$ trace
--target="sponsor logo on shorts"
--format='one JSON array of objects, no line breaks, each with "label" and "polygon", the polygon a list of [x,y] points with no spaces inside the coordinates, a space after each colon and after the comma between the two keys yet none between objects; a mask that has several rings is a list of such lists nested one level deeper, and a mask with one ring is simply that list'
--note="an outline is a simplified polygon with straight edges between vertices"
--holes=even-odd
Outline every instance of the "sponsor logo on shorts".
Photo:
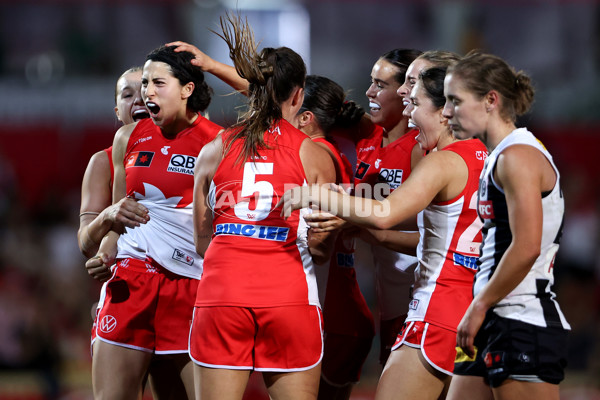
[{"label": "sponsor logo on shorts", "polygon": [[184,174],[193,175],[194,171],[195,164],[196,158],[192,156],[179,154],[173,154],[169,162],[167,169],[168,172],[182,173]]},{"label": "sponsor logo on shorts", "polygon": [[527,364],[531,362],[531,357],[526,353],[521,353],[518,355],[518,359],[521,363],[525,363]]},{"label": "sponsor logo on shorts", "polygon": [[215,235],[234,235],[254,238],[258,239],[283,242],[287,240],[289,228],[285,227],[271,226],[264,226],[247,224],[233,223],[226,223],[222,224],[216,224]]},{"label": "sponsor logo on shorts", "polygon": [[178,249],[174,249],[174,251],[172,257],[175,260],[191,266],[194,262],[194,258],[193,257]]},{"label": "sponsor logo on shorts", "polygon": [[409,309],[413,310],[417,310],[419,302],[419,300],[417,299],[412,299],[409,304]]},{"label": "sponsor logo on shorts", "polygon": [[145,263],[146,268],[147,272],[152,273],[156,273],[158,272],[157,268],[152,265],[153,264]]},{"label": "sponsor logo on shorts", "polygon": [[105,315],[100,322],[99,327],[101,331],[105,333],[109,333],[115,329],[117,325],[117,321],[116,318],[110,315]]},{"label": "sponsor logo on shorts", "polygon": [[471,357],[465,353],[461,347],[457,346],[456,345],[456,350],[455,363],[470,362],[474,362],[476,358],[478,349],[476,346],[472,346],[474,347],[474,353],[473,357]]},{"label": "sponsor logo on shorts", "polygon": [[155,152],[141,151],[139,152],[134,152],[129,155],[125,162],[125,168],[136,167],[149,167],[151,164]]},{"label": "sponsor logo on shorts", "polygon": [[495,368],[500,366],[503,365],[504,359],[504,352],[487,352],[484,357],[484,362],[487,368]]},{"label": "sponsor logo on shorts", "polygon": [[126,268],[129,266],[129,260],[131,260],[127,258],[122,260],[118,263],[119,267]]},{"label": "sponsor logo on shorts", "polygon": [[478,257],[472,256],[468,256],[458,253],[453,253],[453,257],[454,265],[459,265],[465,267],[469,269],[475,270],[477,269],[477,265]]},{"label": "sponsor logo on shorts", "polygon": [[478,211],[479,215],[482,219],[493,219],[495,216],[492,201],[479,201],[478,207]]}]

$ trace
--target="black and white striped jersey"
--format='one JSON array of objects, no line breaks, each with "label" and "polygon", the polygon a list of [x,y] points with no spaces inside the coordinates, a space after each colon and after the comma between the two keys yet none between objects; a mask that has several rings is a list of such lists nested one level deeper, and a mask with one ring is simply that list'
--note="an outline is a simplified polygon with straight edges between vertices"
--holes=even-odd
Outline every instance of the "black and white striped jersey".
[{"label": "black and white striped jersey", "polygon": [[474,284],[474,295],[477,295],[492,277],[500,261],[512,240],[504,191],[495,183],[493,175],[499,155],[509,146],[520,144],[533,146],[545,155],[556,172],[557,178],[554,188],[549,192],[542,194],[543,219],[543,229],[541,247],[541,252],[527,275],[520,284],[494,307],[494,312],[500,316],[544,327],[570,328],[556,300],[552,288],[554,281],[553,271],[554,261],[562,232],[564,213],[564,201],[560,185],[560,175],[550,154],[536,137],[524,127],[515,130],[500,142],[487,159],[480,180],[477,209],[480,217],[484,222],[483,235],[479,265]]}]

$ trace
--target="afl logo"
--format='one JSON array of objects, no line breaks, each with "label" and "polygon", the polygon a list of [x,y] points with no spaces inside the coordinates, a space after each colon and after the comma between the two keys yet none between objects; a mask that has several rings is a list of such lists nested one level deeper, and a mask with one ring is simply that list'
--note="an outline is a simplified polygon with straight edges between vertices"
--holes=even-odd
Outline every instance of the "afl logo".
[{"label": "afl logo", "polygon": [[116,328],[117,323],[116,318],[110,315],[105,315],[107,316],[104,316],[100,323],[100,330],[105,333],[108,333],[112,331]]}]

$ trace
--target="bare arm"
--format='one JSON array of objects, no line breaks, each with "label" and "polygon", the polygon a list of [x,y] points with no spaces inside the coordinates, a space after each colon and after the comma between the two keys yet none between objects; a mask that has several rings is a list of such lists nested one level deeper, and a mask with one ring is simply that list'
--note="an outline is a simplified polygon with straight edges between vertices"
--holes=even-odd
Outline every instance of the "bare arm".
[{"label": "bare arm", "polygon": [[202,148],[197,160],[194,175],[193,217],[194,227],[194,240],[197,253],[203,257],[210,243],[213,234],[212,225],[213,218],[212,211],[207,202],[211,182],[218,167],[222,159],[223,147],[222,137],[219,135],[211,142]]},{"label": "bare arm", "polygon": [[456,153],[441,151],[429,155],[420,162],[405,183],[384,200],[376,200],[351,196],[334,191],[327,186],[312,186],[292,189],[285,194],[279,203],[284,205],[282,215],[288,215],[294,209],[305,207],[313,204],[325,211],[338,216],[357,225],[369,228],[382,229],[389,229],[406,220],[413,217],[434,200],[441,201],[456,197],[464,188],[468,174],[465,162]]},{"label": "bare arm", "polygon": [[82,184],[82,189],[80,215],[80,227],[78,231],[78,241],[80,249],[85,256],[91,257],[97,253],[101,240],[113,226],[114,223],[120,223],[132,228],[148,221],[147,209],[130,198],[111,207],[112,194],[110,185],[111,177],[110,159],[105,151],[101,151],[92,156],[85,172]]},{"label": "bare arm", "polygon": [[361,229],[359,237],[369,243],[381,245],[391,250],[405,254],[416,256],[416,249],[419,242],[420,236],[419,232],[412,232],[389,230]]},{"label": "bare arm", "polygon": [[551,168],[540,152],[528,146],[512,146],[503,151],[498,160],[495,178],[502,187],[506,197],[512,241],[500,261],[494,274],[488,283],[474,299],[464,315],[458,328],[457,343],[469,356],[474,353],[473,343],[474,337],[479,329],[487,311],[512,291],[527,275],[540,253],[542,232],[543,213],[541,199],[543,175],[544,167]]},{"label": "bare arm", "polygon": [[110,163],[112,162],[105,151],[101,151],[96,153],[91,157],[83,177],[81,196],[80,219],[80,226],[78,232],[78,242],[80,250],[85,256],[90,257],[96,254],[99,245],[102,238],[113,224],[111,222],[100,216],[103,210],[111,204],[111,191],[110,187],[111,173]]},{"label": "bare arm", "polygon": [[[131,124],[120,128],[116,134],[113,143],[112,158],[114,173],[112,198],[114,204],[125,204],[134,205],[133,202],[137,205],[135,200],[126,198],[126,187],[125,176],[124,159],[127,143],[135,125]],[[106,266],[110,267],[114,262],[117,252],[117,241],[119,236],[123,229],[124,223],[117,220],[112,226],[110,231],[106,233],[100,244],[98,252],[95,258],[99,260]],[[133,213],[142,211],[142,218],[148,219],[147,209],[142,206],[139,210],[134,207]]]},{"label": "bare arm", "polygon": [[176,41],[165,44],[168,46],[178,46],[175,50],[176,52],[185,51],[192,53],[196,57],[192,60],[192,64],[198,66],[205,72],[212,74],[236,90],[245,95],[247,95],[249,84],[246,80],[239,76],[235,68],[235,67],[224,64],[213,59],[204,53],[195,46],[182,41]]},{"label": "bare arm", "polygon": [[[307,179],[307,183],[311,185],[315,184],[320,185],[324,184],[335,183],[336,177],[334,163],[330,154],[324,147],[308,139],[303,141],[300,150],[300,156],[305,172]],[[324,264],[330,259],[338,232],[337,230],[326,232],[312,232],[309,229],[308,246],[314,262],[318,264]]]}]

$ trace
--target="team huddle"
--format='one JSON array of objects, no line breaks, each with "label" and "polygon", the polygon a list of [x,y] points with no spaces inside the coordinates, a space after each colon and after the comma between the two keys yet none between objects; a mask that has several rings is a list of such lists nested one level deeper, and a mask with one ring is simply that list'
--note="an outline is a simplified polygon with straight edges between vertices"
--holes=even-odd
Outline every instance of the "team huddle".
[{"label": "team huddle", "polygon": [[[234,67],[216,61],[191,44],[173,41],[150,52],[143,66],[129,69],[117,80],[114,111],[123,125],[116,133],[112,147],[93,155],[84,175],[78,241],[90,276],[103,282],[92,331],[92,376],[94,399],[140,399],[148,380],[154,399],[242,399],[252,371],[260,371],[271,399],[348,399],[369,353],[379,320],[381,374],[375,399],[470,399],[559,398],[559,384],[564,378],[568,324],[552,292],[554,258],[559,247],[564,211],[559,172],[546,148],[525,128],[516,128],[516,118],[528,112],[535,94],[529,77],[494,55],[473,51],[463,56],[451,52],[395,49],[382,55],[374,64],[368,89],[369,113],[345,97],[344,88],[326,77],[307,74],[303,59],[288,47],[258,49],[250,26],[238,16],[221,17],[221,37],[227,44]],[[211,73],[247,97],[247,110],[233,126],[222,127],[205,117],[213,93],[203,74]],[[355,269],[356,251],[372,257],[378,315],[374,316],[360,290]],[[357,162],[353,167],[341,143],[350,143]]]}]

